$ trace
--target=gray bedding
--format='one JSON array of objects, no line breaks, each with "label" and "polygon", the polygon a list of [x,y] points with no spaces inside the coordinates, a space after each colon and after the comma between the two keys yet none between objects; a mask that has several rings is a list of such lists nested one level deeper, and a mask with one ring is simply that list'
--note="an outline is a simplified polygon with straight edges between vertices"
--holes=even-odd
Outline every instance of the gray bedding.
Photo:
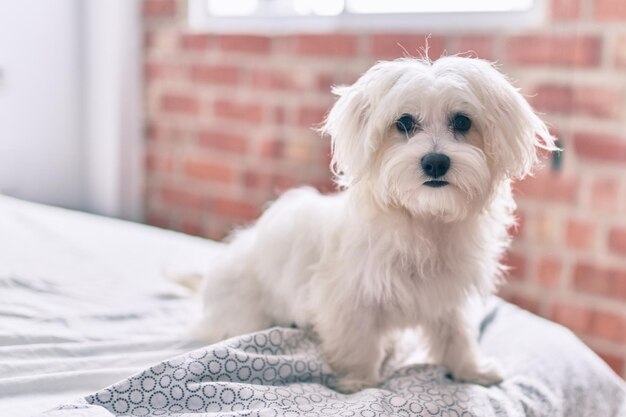
[{"label": "gray bedding", "polygon": [[428,364],[415,364],[388,370],[385,381],[379,386],[350,395],[344,395],[334,390],[334,376],[324,362],[313,334],[305,330],[277,328],[242,336],[161,362],[131,377],[43,415],[60,417],[81,415],[98,416],[218,415],[223,416],[444,416],[453,417],[522,416],[605,417],[626,415],[626,393],[623,382],[596,356],[571,333],[563,328],[541,319],[504,302],[499,302],[482,323],[481,347],[506,365],[506,380],[498,386],[486,387],[452,381],[442,367]]}]

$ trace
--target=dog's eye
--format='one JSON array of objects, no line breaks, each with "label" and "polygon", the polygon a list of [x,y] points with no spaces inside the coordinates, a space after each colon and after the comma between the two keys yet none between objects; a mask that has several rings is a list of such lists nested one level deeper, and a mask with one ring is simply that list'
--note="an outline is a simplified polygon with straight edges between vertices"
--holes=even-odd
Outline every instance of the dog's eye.
[{"label": "dog's eye", "polygon": [[457,114],[453,117],[452,124],[453,130],[460,133],[466,133],[471,127],[471,120],[466,116],[462,114]]},{"label": "dog's eye", "polygon": [[415,129],[417,125],[416,119],[412,115],[408,114],[402,114],[395,122],[396,129],[400,132],[406,134],[412,133]]}]

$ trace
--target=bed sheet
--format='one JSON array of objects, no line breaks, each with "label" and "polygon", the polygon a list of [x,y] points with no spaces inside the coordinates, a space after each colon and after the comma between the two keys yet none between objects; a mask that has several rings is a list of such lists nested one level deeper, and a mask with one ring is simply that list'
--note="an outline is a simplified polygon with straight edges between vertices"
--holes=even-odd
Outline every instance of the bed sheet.
[{"label": "bed sheet", "polygon": [[186,336],[186,327],[197,312],[198,305],[183,288],[166,279],[166,275],[179,266],[179,261],[208,262],[212,255],[219,253],[220,245],[213,242],[147,226],[31,203],[0,196],[0,416],[22,417],[35,414],[103,388],[158,362],[200,346]]},{"label": "bed sheet", "polygon": [[622,381],[568,330],[498,300],[482,322],[481,348],[505,365],[506,380],[498,386],[488,388],[452,381],[441,366],[413,364],[387,370],[386,379],[379,387],[347,396],[334,391],[334,377],[324,362],[314,335],[305,329],[271,329],[206,347],[188,337],[188,327],[199,313],[199,302],[181,287],[165,279],[168,274],[209,266],[212,256],[220,256],[221,244],[153,228],[0,197],[0,416],[18,417],[39,414],[46,417],[153,415],[334,415],[359,416],[406,415],[433,416],[522,416],[605,417],[626,415],[626,390]]}]

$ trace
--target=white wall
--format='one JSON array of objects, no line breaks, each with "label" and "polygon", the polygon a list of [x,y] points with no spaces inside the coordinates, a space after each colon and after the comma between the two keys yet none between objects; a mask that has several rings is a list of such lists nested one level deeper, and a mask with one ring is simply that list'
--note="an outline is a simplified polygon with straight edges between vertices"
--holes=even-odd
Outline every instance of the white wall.
[{"label": "white wall", "polygon": [[4,76],[0,80],[0,192],[25,199],[141,221],[143,211],[143,149],[141,99],[141,21],[139,0],[0,0],[0,70]]},{"label": "white wall", "polygon": [[78,0],[21,0],[17,1],[0,1],[0,68],[2,75],[0,86],[0,192],[31,200],[78,208],[86,208],[82,155],[83,151],[81,136],[82,113],[81,98],[81,43]]},{"label": "white wall", "polygon": [[87,199],[89,210],[97,213],[140,221],[143,213],[143,117],[141,109],[141,61],[140,4],[138,0],[92,0],[86,3],[84,17],[84,33],[87,47],[84,52],[85,84],[85,132],[86,147],[85,158],[87,163],[86,180]]}]

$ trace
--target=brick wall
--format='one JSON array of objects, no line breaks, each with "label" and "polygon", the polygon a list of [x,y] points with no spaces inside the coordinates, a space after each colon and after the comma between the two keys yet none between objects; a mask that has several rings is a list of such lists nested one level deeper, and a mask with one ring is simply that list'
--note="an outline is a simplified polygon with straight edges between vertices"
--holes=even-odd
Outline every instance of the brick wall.
[{"label": "brick wall", "polygon": [[[173,0],[145,0],[144,7],[145,33],[147,217],[152,224],[219,239],[233,226],[252,220],[279,191],[301,184],[312,184],[325,191],[333,189],[328,171],[329,145],[310,128],[321,121],[332,100],[329,89],[332,84],[351,83],[376,60],[402,56],[398,42],[412,54],[424,45],[424,33],[386,34],[375,33],[279,36],[224,36],[186,33],[184,17],[186,3]],[[549,24],[528,33],[431,34],[430,57],[474,50],[480,57],[500,61],[505,72],[515,79],[560,138],[565,151],[561,170],[551,171],[548,167],[516,187],[521,222],[508,261],[514,268],[502,295],[528,309],[572,328],[620,374],[626,375],[626,100],[626,3],[622,0],[551,0]]]}]

